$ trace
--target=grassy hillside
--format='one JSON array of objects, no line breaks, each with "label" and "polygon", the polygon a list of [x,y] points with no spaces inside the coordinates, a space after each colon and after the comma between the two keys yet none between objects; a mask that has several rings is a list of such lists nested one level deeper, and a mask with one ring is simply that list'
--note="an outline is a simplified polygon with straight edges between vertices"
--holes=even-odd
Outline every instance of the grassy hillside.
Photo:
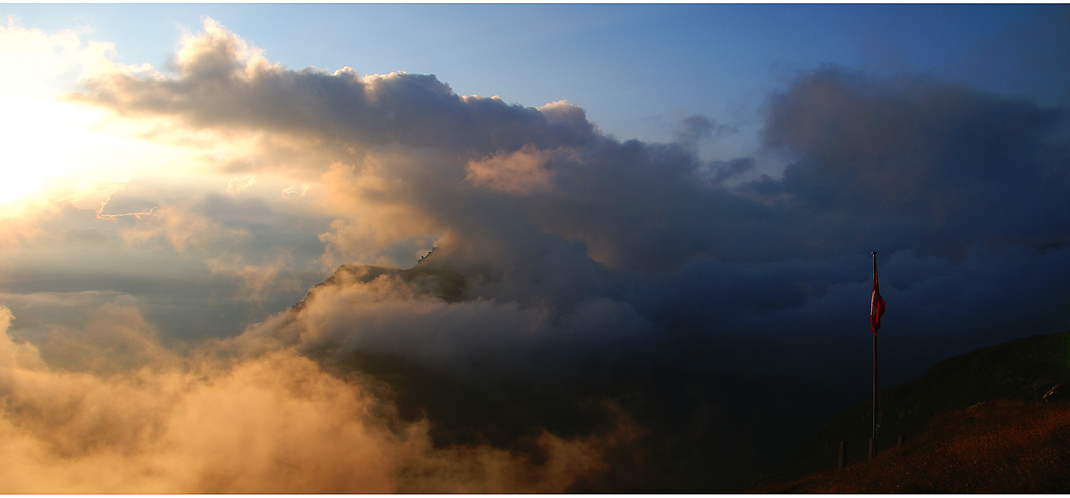
[{"label": "grassy hillside", "polygon": [[[937,363],[921,378],[903,385],[882,391],[879,441],[880,455],[876,462],[867,462],[871,429],[871,402],[859,405],[835,419],[812,440],[802,446],[793,459],[763,474],[748,485],[746,489],[766,489],[775,483],[796,482],[803,477],[834,468],[832,475],[848,476],[856,464],[861,468],[877,464],[896,455],[907,458],[918,453],[903,453],[906,448],[916,448],[922,444],[949,445],[959,448],[981,443],[958,440],[966,435],[957,431],[956,417],[974,420],[969,424],[981,424],[992,435],[1005,431],[1019,431],[1013,411],[1021,409],[1020,418],[1041,417],[1047,424],[1050,416],[1070,427],[1070,416],[1063,405],[1038,404],[1043,395],[1057,384],[1070,385],[1070,331],[1057,334],[1020,339],[958,356]],[[1029,436],[1021,441],[1056,445],[1044,451],[1068,451],[1061,442],[1067,433],[1053,429],[1045,434]],[[837,468],[840,440],[847,441],[847,460],[851,469],[842,471]],[[903,487],[918,486],[922,489],[939,482],[936,476],[933,481],[900,482]],[[982,471],[974,467],[961,467],[953,460],[935,466],[949,468],[960,468],[962,472]],[[862,486],[851,492],[878,492],[860,480],[853,480],[851,485]],[[963,414],[968,407],[986,414],[983,418]],[[899,434],[905,434],[907,445],[896,447]],[[993,449],[1000,458],[1012,458],[1012,454]],[[1013,400],[1021,404],[1014,404],[1009,401],[990,406],[986,402]],[[988,413],[995,406],[999,406],[998,413]],[[975,490],[956,487],[960,492]],[[914,468],[903,463],[901,469]],[[1070,468],[1063,468],[1069,476]]]},{"label": "grassy hillside", "polygon": [[1000,400],[940,414],[933,420],[929,430],[912,442],[887,449],[874,460],[865,460],[845,468],[828,470],[788,483],[766,486],[752,490],[761,493],[796,492],[825,493],[1070,493],[1070,404],[1014,400]]}]

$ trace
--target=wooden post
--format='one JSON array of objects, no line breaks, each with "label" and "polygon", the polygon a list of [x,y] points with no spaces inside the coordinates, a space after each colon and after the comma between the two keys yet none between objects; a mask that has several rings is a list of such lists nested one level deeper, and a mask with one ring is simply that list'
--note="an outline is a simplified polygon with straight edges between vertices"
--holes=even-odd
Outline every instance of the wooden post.
[{"label": "wooden post", "polygon": [[905,440],[905,435],[903,434],[899,434],[898,437],[898,445],[901,446],[904,444]]},{"label": "wooden post", "polygon": [[845,467],[847,458],[846,459],[847,440],[840,440],[838,466],[841,470]]}]

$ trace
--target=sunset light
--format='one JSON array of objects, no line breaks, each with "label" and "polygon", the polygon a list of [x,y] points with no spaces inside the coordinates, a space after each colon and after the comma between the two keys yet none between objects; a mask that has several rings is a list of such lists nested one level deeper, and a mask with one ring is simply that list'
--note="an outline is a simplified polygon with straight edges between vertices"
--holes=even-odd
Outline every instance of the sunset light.
[{"label": "sunset light", "polygon": [[[1070,9],[1063,5],[537,4],[132,4],[4,4],[0,22],[0,493],[721,493],[753,490],[832,469],[837,448],[858,461],[860,426],[872,430],[873,464],[810,484],[851,492],[881,465],[915,465],[908,450],[886,451],[897,440],[942,441],[924,429],[941,413],[1004,398],[992,417],[1060,414],[1056,385],[1070,383],[1065,335],[1070,321]],[[997,344],[1012,352],[977,366],[938,362]],[[1061,434],[1055,425],[1023,439],[1033,448]],[[934,472],[924,484],[933,493],[949,480]],[[1040,481],[1013,491],[1065,489]],[[1067,469],[1036,465],[1037,475],[1056,476]],[[1001,453],[984,464],[1014,466]],[[1015,477],[1017,466],[991,470]]]}]

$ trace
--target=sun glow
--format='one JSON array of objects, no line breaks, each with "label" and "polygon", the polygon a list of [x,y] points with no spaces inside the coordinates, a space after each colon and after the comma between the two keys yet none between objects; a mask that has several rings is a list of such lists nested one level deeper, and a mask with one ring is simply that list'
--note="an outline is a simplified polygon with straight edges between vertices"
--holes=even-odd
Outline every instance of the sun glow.
[{"label": "sun glow", "polygon": [[100,117],[100,113],[44,98],[16,97],[0,97],[0,157],[3,165],[0,171],[0,202],[9,204],[37,196],[48,177],[80,176],[88,174],[92,177],[105,178],[118,173],[116,166],[122,162],[110,148],[115,140],[92,129]]},{"label": "sun glow", "polygon": [[0,202],[9,202],[36,191],[47,176],[61,174],[63,166],[71,164],[73,148],[85,143],[85,138],[76,132],[81,116],[53,102],[43,99],[0,96],[0,155],[3,165],[0,180]]},{"label": "sun glow", "polygon": [[[97,191],[109,184],[127,181],[138,169],[165,166],[170,170],[181,170],[194,163],[197,152],[189,148],[143,139],[144,124],[120,123],[107,111],[45,97],[0,96],[0,203],[10,210],[14,204],[29,202],[32,198],[55,200],[57,195],[71,201],[84,196],[74,190]],[[66,187],[54,193],[49,188],[58,184]]]},{"label": "sun glow", "polygon": [[[9,214],[37,201],[54,199],[43,192],[58,179],[67,185],[123,181],[138,167],[146,165],[153,155],[160,161],[160,149],[108,123],[115,120],[109,112],[65,100],[62,96],[74,89],[78,76],[116,67],[109,58],[113,51],[110,44],[92,41],[83,43],[78,32],[67,30],[52,35],[33,28],[23,28],[17,18],[9,17],[6,26],[0,25],[0,211]],[[65,192],[63,198],[70,198],[70,192]]]}]

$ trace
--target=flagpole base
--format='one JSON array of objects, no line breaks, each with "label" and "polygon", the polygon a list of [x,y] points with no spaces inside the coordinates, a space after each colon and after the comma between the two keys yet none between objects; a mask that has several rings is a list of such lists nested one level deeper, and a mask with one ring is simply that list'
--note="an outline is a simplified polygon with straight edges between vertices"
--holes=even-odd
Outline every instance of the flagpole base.
[{"label": "flagpole base", "polygon": [[871,438],[870,441],[869,454],[869,458],[872,459],[876,458],[877,452],[877,442],[875,438]]}]

